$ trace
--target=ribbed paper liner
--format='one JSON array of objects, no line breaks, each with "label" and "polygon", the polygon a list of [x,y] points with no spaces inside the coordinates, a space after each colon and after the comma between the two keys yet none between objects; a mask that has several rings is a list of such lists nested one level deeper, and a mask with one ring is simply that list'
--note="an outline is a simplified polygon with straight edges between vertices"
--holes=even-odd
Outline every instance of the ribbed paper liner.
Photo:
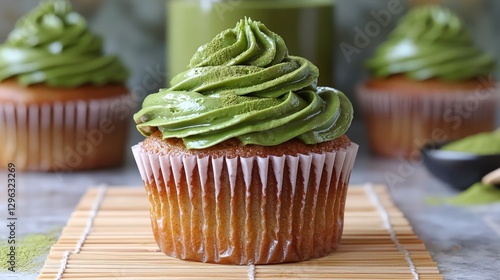
[{"label": "ribbed paper liner", "polygon": [[128,128],[127,122],[130,117],[131,99],[129,95],[124,95],[119,97],[91,100],[64,101],[44,104],[28,104],[8,103],[0,104],[0,146],[3,150],[0,154],[0,165],[4,167],[13,162],[18,170],[47,171],[71,171],[117,165],[121,163],[124,159],[126,139]]},{"label": "ribbed paper liner", "polygon": [[355,143],[340,151],[294,156],[237,158],[212,158],[208,157],[159,155],[145,152],[138,143],[132,149],[151,203],[151,218],[154,235],[161,250],[169,256],[185,259],[215,263],[246,264],[258,264],[291,262],[326,256],[338,246],[342,234],[344,208],[347,186],[358,147]]},{"label": "ribbed paper liner", "polygon": [[436,92],[421,94],[408,94],[404,92],[372,90],[364,86],[359,86],[357,90],[357,97],[362,109],[372,151],[377,154],[385,156],[417,156],[420,148],[427,142],[440,142],[448,140],[457,139],[481,132],[494,130],[499,97],[498,90],[493,88],[474,91],[444,92]]}]

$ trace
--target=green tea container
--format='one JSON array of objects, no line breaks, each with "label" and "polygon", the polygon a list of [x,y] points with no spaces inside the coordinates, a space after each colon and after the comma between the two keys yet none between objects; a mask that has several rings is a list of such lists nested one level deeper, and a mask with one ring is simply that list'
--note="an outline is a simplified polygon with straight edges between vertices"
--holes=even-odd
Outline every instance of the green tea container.
[{"label": "green tea container", "polygon": [[199,46],[209,41],[223,30],[234,27],[239,20],[245,17],[249,17],[262,22],[270,29],[281,35],[287,44],[290,54],[302,56],[307,58],[317,65],[320,70],[319,85],[332,86],[334,53],[334,14],[335,0],[167,0],[167,67],[169,79],[181,72],[186,70],[192,56]]}]

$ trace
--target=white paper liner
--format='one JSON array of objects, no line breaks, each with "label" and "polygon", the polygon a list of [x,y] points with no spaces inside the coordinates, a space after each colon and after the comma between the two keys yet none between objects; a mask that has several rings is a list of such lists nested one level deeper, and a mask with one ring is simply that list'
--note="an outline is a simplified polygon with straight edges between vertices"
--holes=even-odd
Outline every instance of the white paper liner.
[{"label": "white paper liner", "polygon": [[494,88],[477,90],[450,92],[436,92],[421,94],[407,94],[403,92],[373,90],[361,85],[357,89],[357,98],[363,113],[372,151],[379,155],[390,156],[412,156],[418,153],[418,149],[428,142],[439,142],[445,140],[451,140],[494,129],[499,100],[499,88]]},{"label": "white paper liner", "polygon": [[209,157],[157,155],[143,150],[140,142],[132,150],[151,203],[151,219],[156,241],[163,252],[172,257],[213,263],[256,264],[291,262],[324,256],[335,250],[339,243],[343,228],[343,215],[348,183],[358,147],[354,142],[346,149],[318,154],[291,156],[277,156],[242,158],[213,158]]},{"label": "white paper liner", "polygon": [[[18,170],[47,171],[71,171],[116,165],[121,163],[124,157],[127,132],[133,102],[130,95],[123,95],[118,97],[94,100],[85,100],[59,101],[54,103],[36,104],[4,103],[0,105],[0,146],[4,147],[0,157],[0,166],[4,167],[13,162]],[[125,112],[128,107],[130,112]]]}]

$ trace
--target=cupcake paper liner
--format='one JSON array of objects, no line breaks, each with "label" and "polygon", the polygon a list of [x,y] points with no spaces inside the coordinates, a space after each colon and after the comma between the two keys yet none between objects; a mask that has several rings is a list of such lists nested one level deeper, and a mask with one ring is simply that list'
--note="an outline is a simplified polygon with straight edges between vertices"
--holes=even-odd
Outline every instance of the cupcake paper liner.
[{"label": "cupcake paper liner", "polygon": [[153,154],[143,150],[140,143],[132,149],[151,204],[151,222],[155,238],[162,252],[176,258],[215,263],[240,264],[259,264],[293,262],[327,255],[338,246],[343,228],[343,218],[347,187],[358,146],[353,143],[347,148],[334,152],[293,156],[285,156],[218,158],[207,157],[201,158],[191,155],[177,156]]},{"label": "cupcake paper liner", "polygon": [[357,90],[357,97],[364,116],[371,148],[374,153],[385,156],[399,156],[412,157],[418,154],[421,147],[426,143],[447,141],[494,129],[497,109],[499,101],[498,89],[494,88],[480,90],[435,92],[422,94],[406,94],[402,92],[373,90],[360,85]]},{"label": "cupcake paper liner", "polygon": [[0,146],[4,148],[0,156],[0,165],[4,167],[13,162],[18,170],[47,171],[71,171],[116,165],[121,163],[124,157],[126,140],[121,138],[127,136],[132,100],[128,94],[120,97],[92,100],[85,100],[65,101],[43,104],[28,104],[8,103],[0,104]]}]

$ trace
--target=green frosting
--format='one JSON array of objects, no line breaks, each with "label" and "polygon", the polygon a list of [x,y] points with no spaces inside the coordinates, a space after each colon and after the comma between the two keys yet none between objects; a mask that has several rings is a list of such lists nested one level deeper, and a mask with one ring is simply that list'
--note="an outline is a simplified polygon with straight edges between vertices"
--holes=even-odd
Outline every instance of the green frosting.
[{"label": "green frosting", "polygon": [[209,147],[231,138],[237,138],[244,144],[256,144],[266,146],[277,145],[296,137],[308,145],[335,139],[344,134],[349,127],[353,116],[352,104],[343,93],[332,88],[315,86],[320,72],[312,63],[301,57],[289,56],[286,45],[281,37],[267,29],[262,23],[246,19],[239,22],[235,28],[224,31],[207,44],[200,47],[190,62],[189,69],[173,78],[171,82],[171,87],[146,97],[142,108],[134,117],[139,131],[146,136],[159,129],[164,138],[182,138],[188,149],[200,149]]},{"label": "green frosting", "polygon": [[423,6],[412,10],[400,21],[397,27],[389,36],[388,40],[378,48],[373,58],[367,62],[367,66],[375,76],[384,77],[394,74],[404,74],[408,78],[416,80],[425,80],[431,78],[437,78],[447,81],[459,81],[493,73],[495,68],[495,62],[493,57],[485,53],[474,45],[473,41],[463,22],[449,10],[438,6]]},{"label": "green frosting", "polygon": [[446,145],[441,148],[442,150],[462,152],[470,153],[478,155],[487,155],[500,154],[500,132],[498,131],[492,132],[482,133],[470,136],[450,143]]},{"label": "green frosting", "polygon": [[16,76],[20,84],[27,85],[41,83],[56,87],[74,87],[85,84],[101,85],[111,83],[121,83],[125,81],[129,73],[116,56],[105,56],[102,51],[102,40],[89,31],[85,20],[82,16],[72,11],[71,5],[66,0],[50,0],[43,2],[34,10],[20,19],[4,44],[0,46],[0,81]]}]

